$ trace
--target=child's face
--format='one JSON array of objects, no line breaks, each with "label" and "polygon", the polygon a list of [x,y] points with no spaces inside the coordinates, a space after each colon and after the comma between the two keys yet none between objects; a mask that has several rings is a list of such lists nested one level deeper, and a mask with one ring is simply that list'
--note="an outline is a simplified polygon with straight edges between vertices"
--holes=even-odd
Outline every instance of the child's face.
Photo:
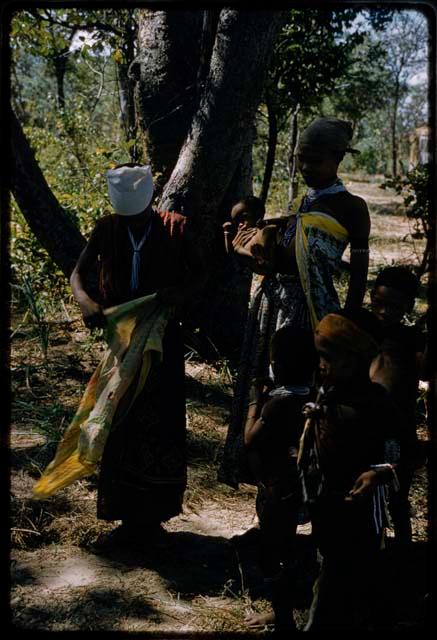
[{"label": "child's face", "polygon": [[315,347],[319,357],[319,368],[324,384],[334,385],[345,381],[349,379],[357,372],[358,364],[356,357],[352,354],[346,353],[340,350],[328,339],[316,333],[314,337]]},{"label": "child's face", "polygon": [[305,182],[309,187],[318,188],[323,188],[333,183],[337,177],[337,172],[339,163],[338,158],[333,152],[325,148],[319,148],[307,145],[303,145],[298,148],[297,155],[298,167],[303,177]]},{"label": "child's face", "polygon": [[371,291],[371,310],[375,314],[385,327],[388,327],[399,323],[402,319],[409,309],[409,301],[403,292],[395,288],[379,285]]},{"label": "child's face", "polygon": [[233,223],[238,227],[243,226],[252,227],[256,226],[257,219],[253,212],[243,203],[237,203],[233,208],[231,212],[231,218]]}]

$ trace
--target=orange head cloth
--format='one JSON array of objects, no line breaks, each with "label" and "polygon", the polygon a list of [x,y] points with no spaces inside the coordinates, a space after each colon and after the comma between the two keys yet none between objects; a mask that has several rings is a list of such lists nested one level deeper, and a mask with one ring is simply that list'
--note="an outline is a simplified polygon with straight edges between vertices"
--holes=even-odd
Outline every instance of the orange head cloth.
[{"label": "orange head cloth", "polygon": [[379,349],[378,344],[371,335],[359,327],[352,321],[347,318],[337,314],[332,313],[325,316],[318,324],[315,330],[317,334],[324,337],[330,341],[340,350],[365,357],[372,358],[376,355]]}]

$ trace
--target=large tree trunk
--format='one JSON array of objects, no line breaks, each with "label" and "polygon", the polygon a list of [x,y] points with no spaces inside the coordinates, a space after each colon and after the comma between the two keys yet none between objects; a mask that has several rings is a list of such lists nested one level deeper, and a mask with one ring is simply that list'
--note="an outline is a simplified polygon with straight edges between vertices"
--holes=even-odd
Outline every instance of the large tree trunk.
[{"label": "large tree trunk", "polygon": [[242,152],[252,134],[255,112],[260,99],[273,42],[286,16],[285,12],[238,11],[224,8],[220,15],[210,68],[201,102],[172,174],[165,188],[161,201],[161,208],[166,209],[171,208],[175,200],[182,201],[198,223],[202,238],[207,243],[212,241],[217,230],[217,213],[238,166]]},{"label": "large tree trunk", "polygon": [[35,236],[54,261],[68,277],[74,267],[78,257],[85,245],[85,240],[76,225],[60,205],[47,183],[41,171],[30,146],[15,115],[11,112],[10,127],[12,151],[11,181],[10,188],[21,211]]},{"label": "large tree trunk", "polygon": [[203,11],[162,11],[150,9],[141,9],[138,13],[138,55],[130,68],[130,73],[135,83],[135,90],[138,124],[142,134],[145,150],[145,157],[150,164],[157,181],[156,189],[157,193],[165,185],[176,163],[180,149],[187,134],[196,105],[197,79],[203,20]]},{"label": "large tree trunk", "polygon": [[[241,159],[252,144],[255,112],[260,100],[274,40],[285,18],[285,12],[263,12],[222,9],[220,15],[209,71],[201,101],[171,177],[165,187],[160,204],[161,209],[178,209],[181,205],[191,214],[199,243],[209,264],[211,277],[208,289],[195,308],[190,310],[190,317],[195,318],[198,326],[205,327],[220,352],[232,357],[238,353],[247,311],[248,290],[250,278],[236,266],[227,284],[223,280],[223,237],[221,227],[226,202],[230,197],[229,193],[239,181],[237,170],[248,163]],[[252,191],[246,179],[245,194],[239,184],[238,189],[243,196]],[[226,305],[220,303],[226,299]]]}]

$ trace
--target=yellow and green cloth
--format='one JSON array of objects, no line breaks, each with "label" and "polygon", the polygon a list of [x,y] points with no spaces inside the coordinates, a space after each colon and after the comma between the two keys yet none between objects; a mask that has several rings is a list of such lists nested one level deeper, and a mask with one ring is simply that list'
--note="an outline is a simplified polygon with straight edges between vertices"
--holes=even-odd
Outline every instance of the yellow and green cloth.
[{"label": "yellow and green cloth", "polygon": [[135,380],[136,386],[131,401],[123,412],[123,416],[117,415],[117,421],[126,415],[135,399],[143,388],[155,357],[162,358],[162,340],[172,310],[156,300],[156,293],[104,310],[107,322],[106,335],[108,347],[86,387],[78,408],[59,445],[54,459],[47,467],[33,489],[34,498],[44,499],[75,481],[94,473],[101,458],[107,437],[111,428],[116,428],[113,419],[120,402]]},{"label": "yellow and green cloth", "polygon": [[312,211],[297,214],[295,242],[296,259],[299,273],[300,282],[306,298],[312,328],[314,329],[321,318],[338,305],[338,297],[334,287],[332,279],[333,273],[338,270],[342,255],[348,242],[348,232],[334,217],[321,212]]}]

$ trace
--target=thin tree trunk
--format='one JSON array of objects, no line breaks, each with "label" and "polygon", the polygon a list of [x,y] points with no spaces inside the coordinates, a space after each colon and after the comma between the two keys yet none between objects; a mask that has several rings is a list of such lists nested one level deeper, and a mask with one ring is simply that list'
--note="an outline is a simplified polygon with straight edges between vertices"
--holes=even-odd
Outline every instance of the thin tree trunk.
[{"label": "thin tree trunk", "polygon": [[298,141],[298,114],[301,106],[298,103],[291,113],[290,120],[288,154],[288,175],[289,179],[288,192],[288,208],[290,211],[293,200],[298,196],[298,182],[296,178],[296,156]]},{"label": "thin tree trunk", "polygon": [[10,169],[10,188],[21,211],[35,236],[53,260],[61,269],[68,278],[80,254],[86,242],[76,225],[60,205],[47,183],[41,171],[30,146],[15,115],[11,112],[10,126],[12,151],[11,155],[12,163]]},{"label": "thin tree trunk", "polygon": [[264,204],[266,203],[272,176],[276,153],[278,137],[278,124],[277,117],[274,106],[271,99],[267,98],[266,102],[268,117],[268,146],[262,186],[260,198]]},{"label": "thin tree trunk", "polygon": [[67,64],[67,59],[65,54],[69,50],[64,50],[54,55],[52,62],[55,72],[57,91],[57,105],[58,109],[63,111],[65,108],[65,99],[64,82]]},{"label": "thin tree trunk", "polygon": [[393,111],[392,115],[391,128],[391,134],[392,156],[392,173],[393,177],[396,177],[398,173],[398,152],[397,129],[398,110],[399,100],[399,82],[396,82],[394,96]]},{"label": "thin tree trunk", "polygon": [[[117,66],[117,76],[119,88],[120,114],[126,141],[137,140],[137,124],[135,108],[135,102],[134,83],[132,79],[129,75],[129,68],[135,58],[135,45],[137,38],[137,25],[132,15],[126,21],[124,32],[124,39],[122,44],[123,62]],[[138,162],[140,158],[140,151],[139,146],[136,141],[129,149],[130,158],[132,162]]]}]

